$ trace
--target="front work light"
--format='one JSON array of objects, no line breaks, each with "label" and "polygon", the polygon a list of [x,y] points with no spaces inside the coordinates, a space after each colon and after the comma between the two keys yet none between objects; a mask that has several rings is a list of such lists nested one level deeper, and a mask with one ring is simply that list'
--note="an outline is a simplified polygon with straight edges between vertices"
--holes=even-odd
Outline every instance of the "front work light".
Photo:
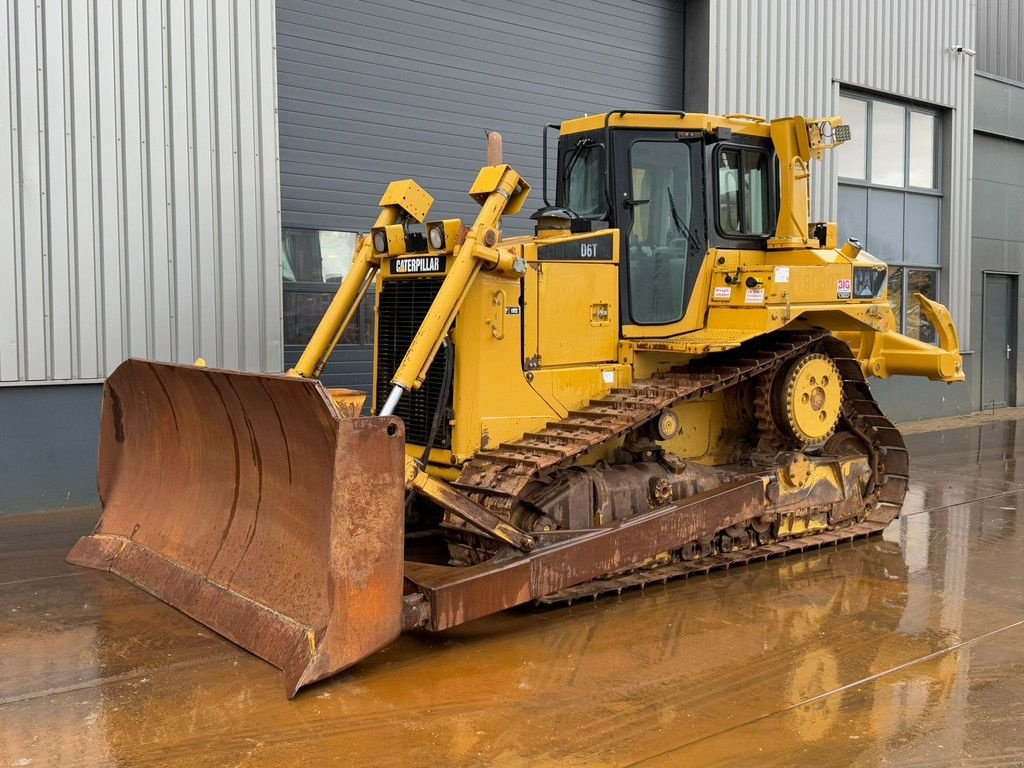
[{"label": "front work light", "polygon": [[371,228],[372,241],[375,254],[380,255],[401,256],[407,252],[405,227],[401,224],[391,224],[384,226]]},{"label": "front work light", "polygon": [[460,219],[448,219],[439,221],[427,222],[426,228],[428,247],[429,252],[451,252],[459,242],[462,228],[462,223]]},{"label": "front work light", "polygon": [[443,226],[435,226],[427,230],[428,231],[429,246],[437,251],[443,248],[445,241]]}]

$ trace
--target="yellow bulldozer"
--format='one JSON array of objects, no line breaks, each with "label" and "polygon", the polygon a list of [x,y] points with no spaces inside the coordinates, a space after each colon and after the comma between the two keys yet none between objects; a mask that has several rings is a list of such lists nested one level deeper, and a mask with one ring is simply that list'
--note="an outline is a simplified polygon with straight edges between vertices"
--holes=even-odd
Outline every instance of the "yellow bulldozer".
[{"label": "yellow bulldozer", "polygon": [[[488,137],[488,159],[468,193],[481,207],[474,222],[428,218],[434,199],[412,180],[394,181],[385,190],[377,223],[358,243],[352,265],[297,366],[283,375],[264,375],[131,359],[111,374],[104,388],[98,475],[103,514],[94,532],[75,544],[69,562],[112,571],[284,670],[287,695],[353,664],[410,630],[439,631],[519,604],[566,602],[843,541],[880,531],[900,513],[910,468],[903,439],[873,400],[865,377],[904,374],[950,382],[964,379],[956,331],[946,308],[918,294],[920,310],[934,328],[938,346],[901,335],[887,299],[887,267],[851,240],[839,247],[836,224],[808,222],[810,162],[851,138],[842,120],[620,111],[565,121],[559,127],[553,198],[534,214],[535,235],[503,237],[502,218],[522,210],[531,186],[501,158],[500,135]],[[325,388],[318,378],[370,286],[376,301],[374,396],[366,418],[360,393]]]}]

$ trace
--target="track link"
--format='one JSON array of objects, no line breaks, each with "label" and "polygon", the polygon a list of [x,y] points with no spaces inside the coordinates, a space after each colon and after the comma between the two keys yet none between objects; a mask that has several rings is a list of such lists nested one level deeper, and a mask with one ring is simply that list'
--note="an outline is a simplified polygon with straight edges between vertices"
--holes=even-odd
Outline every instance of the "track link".
[{"label": "track link", "polygon": [[571,603],[587,598],[594,599],[607,594],[620,594],[625,590],[657,583],[663,584],[671,580],[707,574],[712,571],[723,570],[736,566],[743,566],[794,553],[807,551],[871,536],[885,529],[886,523],[866,521],[848,526],[811,535],[783,540],[743,550],[725,553],[695,561],[677,562],[654,568],[639,570],[613,577],[589,581],[543,597],[534,602],[545,605]]}]

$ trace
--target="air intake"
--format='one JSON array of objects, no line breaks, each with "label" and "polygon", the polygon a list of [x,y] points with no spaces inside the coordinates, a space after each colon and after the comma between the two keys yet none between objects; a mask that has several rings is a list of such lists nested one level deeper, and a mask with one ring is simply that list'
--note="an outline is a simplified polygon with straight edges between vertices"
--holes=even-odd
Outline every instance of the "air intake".
[{"label": "air intake", "polygon": [[[376,407],[380,407],[388,397],[393,377],[443,282],[443,277],[386,280],[379,295],[376,361]],[[405,424],[407,443],[424,446],[428,440],[433,419],[443,385],[445,357],[440,353],[430,368],[423,384],[419,389],[408,392],[401,398],[394,412]],[[451,428],[446,417],[439,431],[435,448],[451,449]],[[444,408],[451,409],[452,402],[450,393]]]}]

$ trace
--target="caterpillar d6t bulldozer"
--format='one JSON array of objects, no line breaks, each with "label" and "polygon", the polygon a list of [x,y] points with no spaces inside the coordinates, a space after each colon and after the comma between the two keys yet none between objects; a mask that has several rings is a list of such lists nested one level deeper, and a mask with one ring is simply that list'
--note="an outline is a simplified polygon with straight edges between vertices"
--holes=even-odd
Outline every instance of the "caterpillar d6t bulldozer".
[{"label": "caterpillar d6t bulldozer", "polygon": [[[950,382],[964,379],[957,335],[946,307],[917,295],[937,346],[901,335],[887,298],[887,267],[852,240],[839,247],[836,224],[808,222],[810,162],[851,137],[840,118],[814,119],[617,112],[566,121],[559,130],[554,201],[534,213],[535,235],[503,237],[501,217],[521,211],[531,187],[501,156],[499,135],[489,136],[488,159],[468,193],[481,206],[474,222],[427,218],[434,200],[411,179],[388,185],[376,224],[359,242],[350,270],[297,366],[283,375],[262,375],[133,359],[118,367],[104,386],[98,480],[104,512],[95,532],[77,542],[69,561],[117,573],[284,670],[287,694],[354,664],[409,629],[438,631],[526,602],[564,602],[880,532],[899,513],[908,482],[908,456],[902,438],[873,401],[865,377],[904,374]],[[360,393],[325,388],[318,378],[356,308],[372,287],[376,302],[374,415],[364,417]]]}]

